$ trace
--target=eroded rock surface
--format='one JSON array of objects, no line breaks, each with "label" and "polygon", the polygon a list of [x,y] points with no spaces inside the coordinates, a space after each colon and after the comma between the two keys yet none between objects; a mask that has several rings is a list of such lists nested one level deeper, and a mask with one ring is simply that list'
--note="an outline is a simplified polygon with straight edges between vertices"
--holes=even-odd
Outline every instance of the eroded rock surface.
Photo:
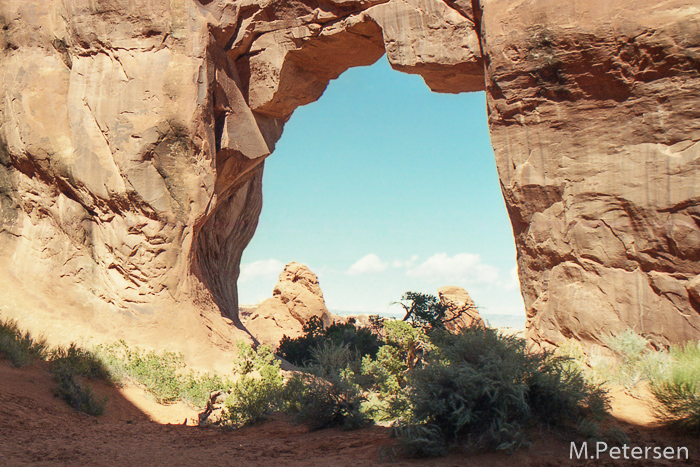
[{"label": "eroded rock surface", "polygon": [[[445,92],[487,91],[491,135],[504,194],[514,229],[530,337],[545,345],[569,336],[586,340],[629,327],[664,343],[700,337],[698,286],[700,250],[700,8],[695,0],[585,2],[477,0],[4,0],[0,5],[0,250],[1,307],[5,315],[18,308],[37,321],[73,330],[71,323],[109,334],[120,328],[153,329],[154,340],[171,338],[160,330],[182,314],[194,324],[183,327],[229,348],[239,326],[236,282],[241,254],[254,232],[262,205],[261,184],[263,165],[294,108],[318,99],[328,82],[350,67],[371,64],[385,53],[394,69],[420,74],[434,91]],[[44,302],[46,319],[35,317]],[[17,304],[20,296],[33,304]]]},{"label": "eroded rock surface", "polygon": [[305,266],[293,261],[285,266],[273,291],[273,296],[262,302],[246,321],[245,325],[249,332],[261,343],[270,345],[275,349],[284,335],[294,338],[302,335],[304,326],[311,318],[319,318],[326,326],[332,324],[333,318],[327,310],[317,276]]},{"label": "eroded rock surface", "polygon": [[516,236],[521,284],[527,310],[529,336],[542,343],[555,343],[566,337],[589,340],[630,327],[660,344],[700,338],[700,308],[692,298],[692,281],[700,272],[700,105],[700,5],[693,1],[612,1],[601,4],[539,0],[532,3],[491,0],[484,5],[482,45],[488,62],[487,94],[491,135],[504,194]]}]

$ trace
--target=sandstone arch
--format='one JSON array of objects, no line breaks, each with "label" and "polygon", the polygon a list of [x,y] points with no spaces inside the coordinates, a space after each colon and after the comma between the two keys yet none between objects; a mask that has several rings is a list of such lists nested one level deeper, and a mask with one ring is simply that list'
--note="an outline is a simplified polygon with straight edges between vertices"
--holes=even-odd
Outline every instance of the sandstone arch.
[{"label": "sandstone arch", "polygon": [[264,164],[293,109],[318,98],[328,82],[350,66],[372,63],[385,52],[395,69],[421,74],[432,89],[441,92],[487,91],[489,123],[501,184],[514,231],[530,336],[539,343],[557,342],[565,336],[594,341],[603,333],[631,327],[662,343],[700,338],[700,105],[700,23],[696,1],[684,0],[628,2],[613,0],[602,5],[578,2],[487,0],[50,0],[7,0],[0,7],[1,90],[0,123],[0,225],[2,304],[27,294],[46,304],[62,297],[51,319],[79,321],[92,328],[149,324],[154,339],[166,339],[175,306],[184,320],[225,345],[231,334],[220,313],[238,325],[236,284],[240,255],[253,234],[261,206],[260,179]]}]

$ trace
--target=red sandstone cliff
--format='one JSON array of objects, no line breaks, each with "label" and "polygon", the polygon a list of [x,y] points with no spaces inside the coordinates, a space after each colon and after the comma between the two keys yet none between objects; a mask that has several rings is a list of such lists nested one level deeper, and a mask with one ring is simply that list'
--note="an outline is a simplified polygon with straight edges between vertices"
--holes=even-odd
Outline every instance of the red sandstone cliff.
[{"label": "red sandstone cliff", "polygon": [[181,333],[194,333],[230,346],[233,325],[239,325],[236,282],[241,254],[254,232],[260,210],[263,161],[270,154],[294,108],[318,99],[328,82],[349,67],[370,64],[385,53],[396,70],[421,74],[432,89],[441,92],[487,91],[490,129],[504,196],[512,220],[531,337],[540,342],[556,342],[565,336],[594,341],[601,333],[631,327],[663,343],[700,337],[700,169],[700,10],[695,0],[579,2],[488,0],[333,0],[315,1],[147,0],[4,0],[0,6],[0,203],[0,309],[47,311],[41,319],[73,332],[113,332],[122,327],[148,328],[154,343],[174,338],[163,330],[177,322],[187,323]]}]

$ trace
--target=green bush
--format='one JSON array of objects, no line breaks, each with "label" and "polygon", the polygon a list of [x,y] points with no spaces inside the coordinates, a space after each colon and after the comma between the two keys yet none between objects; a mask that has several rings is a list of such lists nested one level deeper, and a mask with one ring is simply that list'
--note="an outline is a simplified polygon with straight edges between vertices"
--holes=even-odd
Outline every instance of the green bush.
[{"label": "green bush", "polygon": [[280,362],[276,360],[269,347],[265,345],[259,346],[256,351],[249,345],[243,342],[238,342],[239,358],[235,363],[235,371],[240,375],[240,379],[232,385],[229,396],[226,400],[222,423],[227,426],[234,428],[257,423],[267,419],[274,412],[284,408],[283,393],[284,382],[280,370]]},{"label": "green bush", "polygon": [[289,400],[288,407],[296,412],[295,419],[315,430],[335,426],[350,430],[368,425],[372,421],[362,409],[362,405],[366,398],[357,384],[353,381],[354,373],[352,366],[358,362],[347,344],[322,343],[319,347],[312,349],[312,360],[305,368],[303,373],[296,374],[285,386],[285,399]]},{"label": "green bush", "polygon": [[360,374],[354,377],[363,389],[377,392],[379,397],[374,403],[375,412],[373,416],[375,420],[384,420],[398,417],[405,412],[405,399],[402,391],[405,386],[405,381],[407,372],[421,363],[424,353],[430,349],[431,345],[425,330],[420,327],[414,327],[406,321],[388,320],[384,322],[383,333],[385,337],[384,345],[379,348],[375,360],[369,356],[363,357]]},{"label": "green bush", "polygon": [[612,357],[604,356],[598,348],[592,348],[585,352],[580,342],[571,340],[560,345],[555,353],[568,358],[568,364],[582,371],[589,381],[599,384],[614,384],[623,386],[630,392],[635,391],[641,382],[653,379],[671,364],[668,352],[653,350],[646,339],[630,330],[618,334],[604,337],[603,342],[612,353]]},{"label": "green bush", "polygon": [[326,328],[319,317],[312,317],[303,327],[304,334],[298,338],[292,339],[287,336],[283,337],[277,350],[278,355],[294,365],[301,367],[309,363],[313,357],[311,353],[314,348],[318,347],[322,344],[347,345],[350,350],[360,358],[366,355],[375,356],[380,344],[378,337],[369,328],[357,327],[353,318],[346,323],[333,323]]},{"label": "green bush", "polygon": [[658,353],[651,349],[647,340],[630,329],[618,334],[604,337],[603,341],[606,345],[615,355],[615,361],[612,365],[601,364],[596,367],[601,378],[611,383],[621,385],[630,390],[634,388],[642,381],[648,378],[654,358]]},{"label": "green bush", "polygon": [[54,349],[49,352],[50,369],[53,374],[67,374],[86,377],[92,379],[97,379],[107,381],[111,381],[112,377],[108,370],[100,359],[94,353],[83,349],[72,343],[68,348],[60,347]]},{"label": "green bush", "polygon": [[613,352],[614,360],[595,358],[593,354],[586,355],[580,346],[569,342],[558,349],[558,353],[571,357],[570,365],[583,369],[588,380],[622,385],[629,391],[635,390],[640,382],[650,382],[650,388],[655,400],[653,404],[658,419],[667,425],[693,432],[700,432],[700,343],[689,343],[683,346],[672,346],[670,351],[659,351],[653,350],[646,339],[630,330],[626,331],[603,339],[607,347]]},{"label": "green bush", "polygon": [[656,411],[659,419],[668,425],[700,434],[700,343],[689,343],[682,346],[673,346],[670,351],[671,364],[667,367],[666,371],[659,372],[652,378],[651,390],[657,401]]},{"label": "green bush", "polygon": [[16,321],[9,319],[0,322],[0,356],[9,359],[12,365],[18,367],[23,367],[33,362],[34,360],[43,358],[48,347],[45,339],[36,339],[31,336],[29,332],[21,332]]},{"label": "green bush", "polygon": [[409,321],[414,327],[422,327],[430,329],[435,329],[444,327],[444,322],[446,317],[447,307],[436,297],[432,295],[415,292],[406,292],[402,297],[401,302],[395,302],[403,307],[406,313],[402,321]]},{"label": "green bush", "polygon": [[71,406],[77,410],[92,415],[101,415],[106,408],[107,398],[98,398],[93,392],[91,387],[85,383],[84,379],[100,379],[106,381],[111,381],[111,376],[100,360],[92,353],[80,348],[74,343],[67,348],[61,347],[52,350],[49,354],[49,369],[56,381],[56,385],[53,390],[54,394],[62,398]]},{"label": "green bush", "polygon": [[211,392],[216,390],[229,388],[230,383],[217,376],[196,374],[192,371],[185,371],[185,363],[182,355],[170,352],[157,353],[152,351],[148,352],[138,348],[130,348],[123,340],[113,344],[98,346],[95,351],[96,356],[102,361],[115,381],[123,381],[128,378],[140,384],[162,404],[182,400],[187,401],[198,407],[205,407]]},{"label": "green bush", "polygon": [[53,390],[54,394],[64,399],[67,403],[78,411],[97,416],[102,415],[106,407],[108,399],[107,397],[101,398],[97,397],[93,392],[91,387],[82,382],[76,375],[72,375],[62,372],[53,375],[57,383]]},{"label": "green bush", "polygon": [[595,419],[604,415],[607,407],[606,393],[599,387],[587,383],[579,372],[570,370],[560,359],[548,354],[533,354],[527,352],[524,341],[515,337],[500,335],[493,329],[469,328],[457,335],[442,331],[430,333],[432,348],[424,355],[424,363],[408,373],[406,390],[411,414],[398,422],[395,431],[407,453],[418,456],[431,456],[443,454],[452,446],[460,446],[467,450],[500,450],[511,451],[526,443],[526,429],[537,424],[575,431],[582,421]]}]

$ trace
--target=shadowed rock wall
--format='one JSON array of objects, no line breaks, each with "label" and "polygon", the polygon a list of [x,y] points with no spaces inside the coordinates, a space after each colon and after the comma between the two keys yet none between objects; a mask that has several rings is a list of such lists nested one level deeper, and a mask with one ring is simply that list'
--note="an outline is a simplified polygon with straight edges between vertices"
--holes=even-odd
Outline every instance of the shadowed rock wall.
[{"label": "shadowed rock wall", "polygon": [[56,319],[69,320],[87,302],[95,310],[91,325],[108,329],[116,315],[125,323],[167,325],[171,306],[184,309],[200,321],[205,332],[225,340],[229,324],[239,326],[236,282],[241,254],[254,232],[260,210],[263,161],[271,152],[294,108],[318,99],[329,81],[351,66],[370,65],[385,53],[394,69],[419,74],[437,92],[487,91],[490,129],[504,194],[514,228],[531,338],[544,343],[570,336],[586,339],[629,326],[666,342],[700,337],[698,259],[700,252],[699,172],[695,167],[700,156],[699,90],[700,31],[693,1],[637,2],[633,10],[620,0],[600,4],[487,0],[480,4],[464,0],[242,0],[5,0],[0,7],[0,201],[0,274],[5,302],[22,293],[46,297],[50,303],[63,296]]}]

